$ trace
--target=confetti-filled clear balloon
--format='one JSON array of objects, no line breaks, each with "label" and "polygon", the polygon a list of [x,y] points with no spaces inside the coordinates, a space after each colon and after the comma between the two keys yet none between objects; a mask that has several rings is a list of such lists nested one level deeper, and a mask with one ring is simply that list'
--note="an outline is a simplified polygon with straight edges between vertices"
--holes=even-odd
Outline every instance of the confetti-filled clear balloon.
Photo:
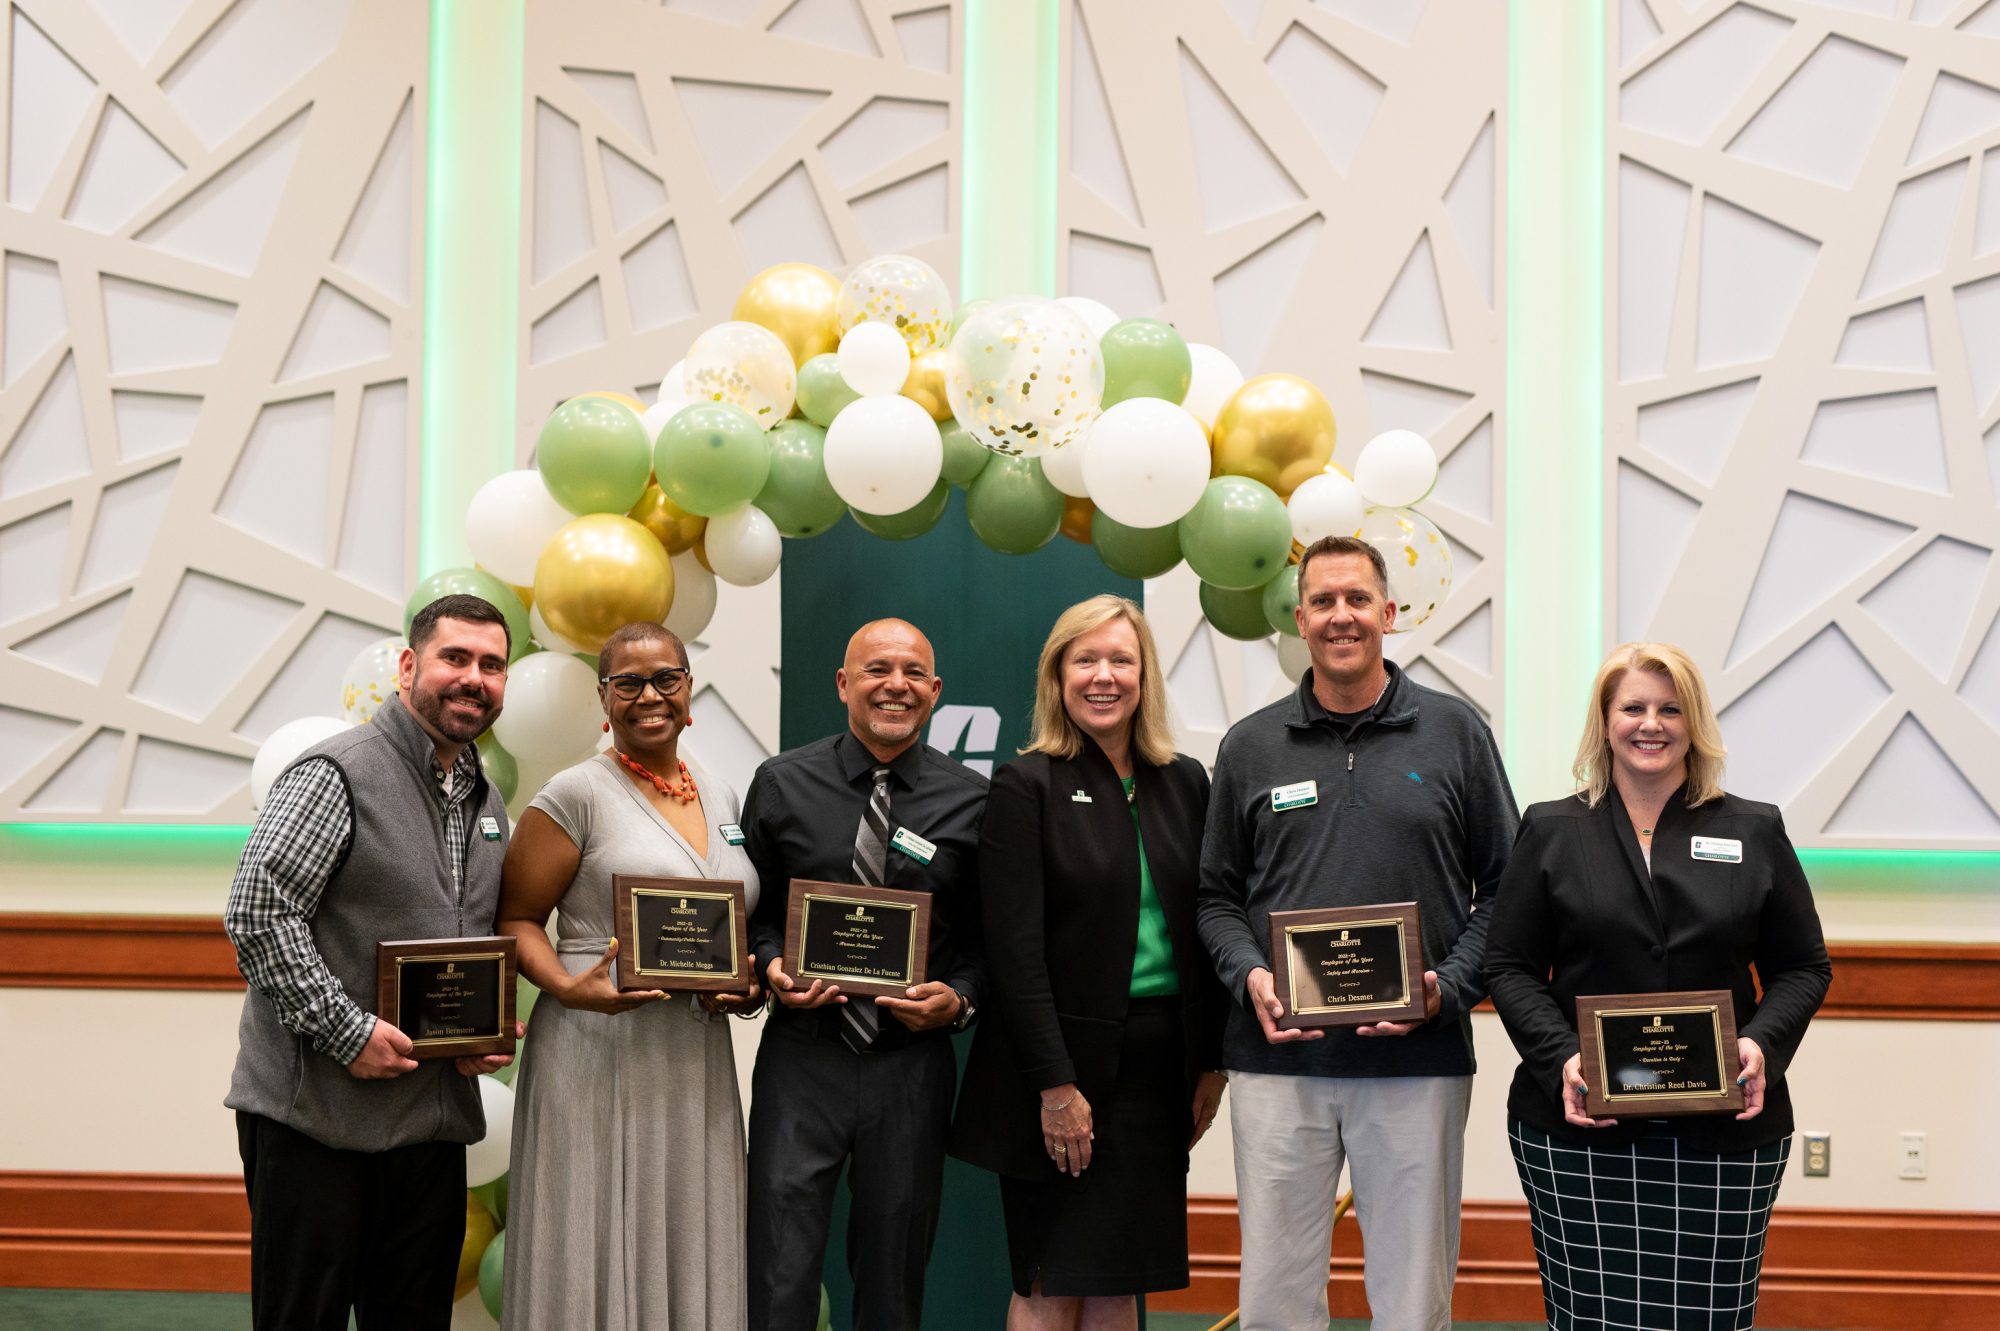
[{"label": "confetti-filled clear balloon", "polygon": [[695,402],[722,402],[742,408],[767,430],[791,414],[796,390],[796,368],[785,342],[768,328],[744,321],[733,321],[715,326],[699,336],[690,348],[682,372],[688,399]]},{"label": "confetti-filled clear balloon", "polygon": [[976,441],[1000,454],[1032,457],[1063,446],[1080,436],[1100,414],[1105,365],[1097,342],[1080,316],[1053,300],[1027,297],[992,302],[966,320],[952,342],[947,388],[954,416]]},{"label": "confetti-filled clear balloon", "polygon": [[1451,588],[1452,552],[1444,535],[1429,519],[1412,509],[1374,507],[1366,511],[1358,535],[1376,546],[1386,561],[1391,598],[1396,602],[1395,632],[1409,631],[1426,621],[1444,601]]},{"label": "confetti-filled clear balloon", "polygon": [[341,685],[342,718],[353,724],[367,724],[385,700],[397,692],[401,651],[407,645],[401,636],[388,636],[380,639],[363,648],[347,666]]},{"label": "confetti-filled clear balloon", "polygon": [[863,321],[881,321],[897,329],[908,343],[913,356],[946,343],[955,311],[950,291],[942,277],[924,261],[900,255],[887,255],[868,259],[852,269],[842,284],[836,303],[837,322],[841,334]]}]

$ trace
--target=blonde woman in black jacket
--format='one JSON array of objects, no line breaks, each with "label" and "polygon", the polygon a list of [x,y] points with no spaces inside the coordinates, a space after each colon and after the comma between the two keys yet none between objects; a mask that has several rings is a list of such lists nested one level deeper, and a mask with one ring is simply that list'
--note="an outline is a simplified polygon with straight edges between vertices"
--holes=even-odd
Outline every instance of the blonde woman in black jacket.
[{"label": "blonde woman in black jacket", "polygon": [[952,1143],[953,1154],[999,1174],[1014,1286],[1007,1327],[1105,1329],[1136,1326],[1135,1295],[1189,1284],[1186,1221],[1187,1154],[1216,1114],[1224,1082],[1219,1069],[1223,995],[1197,934],[1193,909],[1209,780],[1199,761],[1174,752],[1165,719],[1164,678],[1150,631],[1137,604],[1105,594],[1068,609],[1052,629],[1039,662],[1033,739],[1022,757],[994,773],[981,829],[979,863],[986,958],[997,1001],[983,1015],[966,1071]]},{"label": "blonde woman in black jacket", "polygon": [[[1488,944],[1486,973],[1496,1007],[1522,1059],[1509,1095],[1510,1141],[1531,1214],[1550,1327],[1725,1331],[1752,1327],[1765,1237],[1795,1124],[1785,1073],[1830,982],[1831,970],[1811,892],[1777,808],[1728,795],[1721,787],[1723,745],[1706,689],[1689,657],[1670,644],[1636,643],[1615,648],[1599,671],[1575,768],[1580,793],[1529,808],[1504,877]],[[1729,990],[1737,1020],[1744,1109],[1735,1115],[1597,1121],[1587,1114],[1575,1012],[1578,995]]]}]

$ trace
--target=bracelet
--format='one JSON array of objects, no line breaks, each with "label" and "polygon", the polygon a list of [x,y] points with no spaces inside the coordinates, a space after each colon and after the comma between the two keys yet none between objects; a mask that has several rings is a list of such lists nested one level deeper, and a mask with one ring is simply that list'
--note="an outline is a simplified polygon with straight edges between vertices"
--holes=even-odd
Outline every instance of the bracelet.
[{"label": "bracelet", "polygon": [[1053,1114],[1060,1113],[1074,1103],[1077,1096],[1073,1094],[1071,1098],[1056,1106],[1042,1105],[1043,1114]]}]

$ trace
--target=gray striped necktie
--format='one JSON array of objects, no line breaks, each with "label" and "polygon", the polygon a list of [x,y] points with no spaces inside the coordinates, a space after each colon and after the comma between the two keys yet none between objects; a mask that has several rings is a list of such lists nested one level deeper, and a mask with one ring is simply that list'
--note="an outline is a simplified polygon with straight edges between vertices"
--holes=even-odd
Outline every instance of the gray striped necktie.
[{"label": "gray striped necktie", "polygon": [[[873,783],[869,799],[856,833],[852,862],[859,883],[870,886],[886,886],[886,858],[890,832],[889,766],[877,766],[872,773]],[[866,1051],[878,1037],[880,1026],[880,1010],[869,997],[851,995],[841,1009],[844,1018],[841,1033],[848,1046],[858,1052]]]}]

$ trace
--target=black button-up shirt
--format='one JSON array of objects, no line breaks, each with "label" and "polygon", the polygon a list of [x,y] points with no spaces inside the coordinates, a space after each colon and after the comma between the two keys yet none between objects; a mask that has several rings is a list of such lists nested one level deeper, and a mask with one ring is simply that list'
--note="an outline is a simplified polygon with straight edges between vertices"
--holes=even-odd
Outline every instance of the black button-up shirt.
[{"label": "black button-up shirt", "polygon": [[[795,878],[838,883],[857,882],[852,863],[856,834],[868,802],[878,761],[853,734],[846,732],[773,756],[757,768],[739,814],[747,851],[765,887],[749,930],[760,977],[782,952],[790,881]],[[977,1004],[983,1003],[984,967],[978,934],[977,841],[988,781],[970,768],[919,742],[890,763],[890,834],[903,827],[937,847],[928,865],[891,843],[886,852],[886,887],[932,894],[926,978],[945,982]],[[797,1014],[779,1004],[773,1017],[817,1019],[823,1010]],[[883,1035],[892,1039],[906,1028],[884,1014]]]}]

